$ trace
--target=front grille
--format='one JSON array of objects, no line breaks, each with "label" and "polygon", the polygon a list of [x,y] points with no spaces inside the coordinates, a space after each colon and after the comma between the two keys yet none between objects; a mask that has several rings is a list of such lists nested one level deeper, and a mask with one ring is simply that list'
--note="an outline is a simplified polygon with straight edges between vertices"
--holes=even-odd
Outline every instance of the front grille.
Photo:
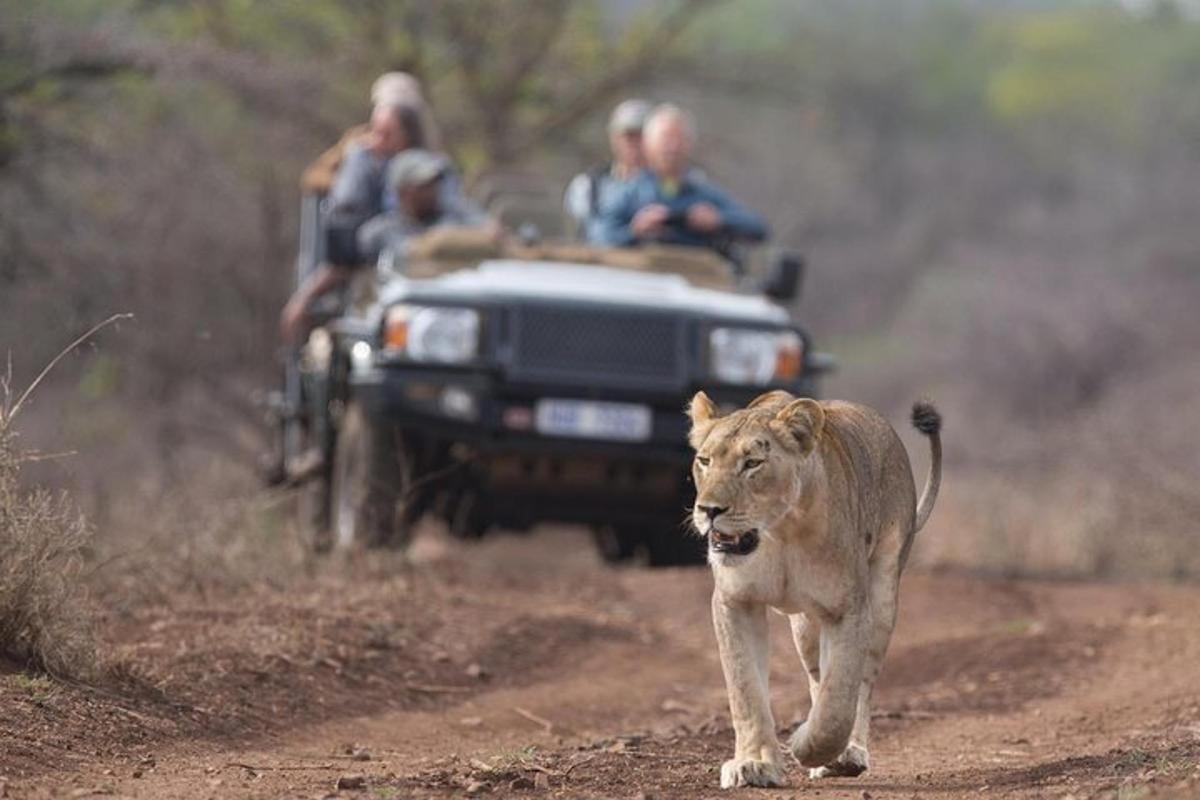
[{"label": "front grille", "polygon": [[685,382],[684,321],[680,318],[653,312],[618,309],[560,308],[525,306],[514,310],[512,318],[512,357],[509,376],[516,379],[558,382],[584,386],[634,388],[678,388]]}]

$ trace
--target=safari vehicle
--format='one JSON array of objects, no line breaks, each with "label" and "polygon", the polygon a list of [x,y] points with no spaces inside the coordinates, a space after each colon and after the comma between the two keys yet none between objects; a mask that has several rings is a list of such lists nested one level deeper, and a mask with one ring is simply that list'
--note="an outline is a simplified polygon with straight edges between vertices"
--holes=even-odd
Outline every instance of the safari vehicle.
[{"label": "safari vehicle", "polygon": [[[658,246],[620,250],[534,242],[500,245],[478,231],[440,228],[421,238],[402,275],[385,269],[363,269],[342,303],[332,303],[288,369],[278,415],[282,456],[288,479],[307,483],[308,518],[316,547],[404,546],[422,515],[437,514],[456,537],[475,538],[496,527],[522,531],[544,520],[589,525],[606,561],[643,558],[655,566],[702,561],[704,545],[682,525],[692,499],[684,404],[700,388],[720,403],[737,406],[774,387],[813,397],[830,360],[813,351],[809,335],[791,319],[786,306],[797,294],[804,265],[796,257],[780,256],[763,277],[746,276],[738,286],[728,261],[707,250]],[[301,281],[338,247],[322,228],[321,200],[330,181],[316,168],[306,176],[296,280]]]}]

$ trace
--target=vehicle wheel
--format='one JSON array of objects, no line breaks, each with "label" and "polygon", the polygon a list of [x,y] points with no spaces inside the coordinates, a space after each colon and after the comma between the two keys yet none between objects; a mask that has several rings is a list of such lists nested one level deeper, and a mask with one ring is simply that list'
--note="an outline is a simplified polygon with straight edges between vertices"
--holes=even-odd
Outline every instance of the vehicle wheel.
[{"label": "vehicle wheel", "polygon": [[612,564],[626,563],[633,559],[637,553],[644,536],[640,531],[626,526],[602,525],[591,527],[592,538],[603,561]]},{"label": "vehicle wheel", "polygon": [[341,550],[358,547],[407,546],[415,520],[400,507],[412,482],[412,468],[395,430],[374,427],[359,403],[351,401],[347,404],[337,436],[332,474],[331,513],[332,545]]},{"label": "vehicle wheel", "polygon": [[332,547],[332,535],[330,527],[330,482],[327,474],[305,481],[298,489],[297,504],[297,525],[303,544],[316,553],[327,553]]},{"label": "vehicle wheel", "polygon": [[476,540],[482,538],[490,524],[484,499],[477,491],[468,491],[459,497],[449,516],[448,532],[455,538],[463,540]]},{"label": "vehicle wheel", "polygon": [[649,553],[649,565],[655,567],[682,566],[692,566],[706,563],[705,541],[682,530],[677,524],[668,522],[656,526],[647,534],[646,541]]}]

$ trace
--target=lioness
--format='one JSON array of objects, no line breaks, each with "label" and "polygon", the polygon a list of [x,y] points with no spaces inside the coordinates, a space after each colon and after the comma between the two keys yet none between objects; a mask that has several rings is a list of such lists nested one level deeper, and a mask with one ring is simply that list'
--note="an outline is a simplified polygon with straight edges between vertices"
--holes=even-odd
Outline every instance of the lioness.
[{"label": "lioness", "polygon": [[859,775],[868,768],[870,697],[895,623],[899,578],[916,533],[930,516],[938,491],[941,470],[940,415],[930,403],[915,403],[911,422],[930,439],[931,469],[918,504],[908,456],[894,429],[874,410],[844,401],[819,402],[777,391],[760,396],[747,407],[720,417],[709,396],[698,392],[690,403],[690,443],[697,453],[692,468],[697,491],[691,522],[707,539],[715,586],[711,605],[736,738],[734,758],[721,765],[720,787],[785,786],[784,767],[769,702],[767,608],[773,608],[789,617],[794,641],[808,676],[812,707],[807,719],[790,738],[791,751],[812,777]]}]

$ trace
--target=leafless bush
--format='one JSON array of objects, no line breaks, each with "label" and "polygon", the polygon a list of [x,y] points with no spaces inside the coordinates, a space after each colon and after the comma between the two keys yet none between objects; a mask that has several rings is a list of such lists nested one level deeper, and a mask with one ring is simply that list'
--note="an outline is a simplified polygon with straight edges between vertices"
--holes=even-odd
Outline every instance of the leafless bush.
[{"label": "leafless bush", "polygon": [[57,493],[41,488],[25,488],[20,479],[22,465],[38,457],[19,448],[14,422],[35,389],[62,358],[101,329],[129,316],[118,314],[92,327],[47,364],[29,386],[14,398],[11,388],[11,367],[0,379],[0,656],[62,677],[89,678],[100,670],[91,624],[91,617],[81,573],[92,530],[64,491]]},{"label": "leafless bush", "polygon": [[0,437],[0,653],[19,662],[60,676],[87,677],[95,672],[98,661],[80,576],[84,551],[90,539],[90,531],[65,494],[55,494],[45,490],[22,491],[17,482],[21,456],[14,446],[12,433],[5,431]]},{"label": "leafless bush", "polygon": [[89,527],[64,493],[57,494],[41,489],[23,490],[19,480],[21,464],[28,457],[18,448],[16,434],[6,416],[0,412],[0,655],[58,676],[86,677],[96,672],[97,659],[80,572],[90,537]]}]

